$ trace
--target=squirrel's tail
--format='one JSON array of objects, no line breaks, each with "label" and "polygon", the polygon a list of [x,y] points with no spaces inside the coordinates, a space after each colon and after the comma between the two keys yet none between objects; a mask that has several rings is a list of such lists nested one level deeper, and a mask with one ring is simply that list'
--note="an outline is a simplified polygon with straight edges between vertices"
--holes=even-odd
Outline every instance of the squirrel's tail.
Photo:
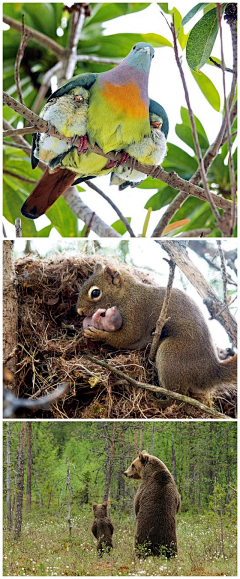
[{"label": "squirrel's tail", "polygon": [[229,384],[236,385],[237,383],[237,353],[236,355],[221,362],[219,360],[218,369],[218,374],[219,382],[223,384]]}]

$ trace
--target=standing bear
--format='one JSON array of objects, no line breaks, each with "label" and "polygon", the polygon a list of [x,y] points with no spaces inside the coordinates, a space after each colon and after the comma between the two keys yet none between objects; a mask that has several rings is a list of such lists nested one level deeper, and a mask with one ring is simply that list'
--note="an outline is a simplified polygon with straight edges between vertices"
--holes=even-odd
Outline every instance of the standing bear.
[{"label": "standing bear", "polygon": [[150,455],[143,450],[124,473],[126,477],[142,481],[135,497],[134,505],[137,523],[135,538],[135,548],[138,556],[157,555],[163,555],[169,557],[177,555],[176,513],[179,511],[181,502],[173,477],[163,462],[156,457]]},{"label": "standing bear", "polygon": [[113,548],[112,540],[112,536],[114,528],[110,519],[107,515],[107,502],[101,503],[103,504],[98,504],[94,502],[93,505],[94,521],[92,527],[92,532],[98,541],[97,546],[97,550],[102,557],[103,552],[109,552],[111,548]]}]

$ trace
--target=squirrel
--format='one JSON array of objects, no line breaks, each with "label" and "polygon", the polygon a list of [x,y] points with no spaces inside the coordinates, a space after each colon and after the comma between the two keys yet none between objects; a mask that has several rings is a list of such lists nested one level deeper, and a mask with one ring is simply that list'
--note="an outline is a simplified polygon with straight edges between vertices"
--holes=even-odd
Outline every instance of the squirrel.
[{"label": "squirrel", "polygon": [[[218,359],[208,327],[202,313],[194,301],[184,292],[178,289],[172,289],[166,321],[161,334],[155,360],[160,385],[170,391],[174,391],[186,395],[199,395],[207,398],[215,390],[224,389],[228,385],[237,385],[237,355],[222,361]],[[77,309],[79,315],[91,316],[100,308],[106,310],[114,305],[122,319],[122,325],[118,330],[110,332],[85,324],[84,331],[85,337],[95,341],[102,341],[118,349],[138,349],[146,347],[152,340],[163,302],[166,289],[162,287],[148,284],[138,279],[125,267],[105,266],[101,263],[97,263],[93,274],[83,285],[78,296]]]}]

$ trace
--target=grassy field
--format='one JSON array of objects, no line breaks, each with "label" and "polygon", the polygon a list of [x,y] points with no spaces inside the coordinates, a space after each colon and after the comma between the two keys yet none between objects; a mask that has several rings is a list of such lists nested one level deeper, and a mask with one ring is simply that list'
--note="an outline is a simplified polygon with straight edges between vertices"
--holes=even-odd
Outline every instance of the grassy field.
[{"label": "grassy field", "polygon": [[237,540],[236,527],[233,522],[225,522],[223,528],[223,538],[220,532],[220,521],[214,517],[212,521],[208,516],[200,516],[183,513],[178,516],[178,528],[177,526],[179,552],[178,557],[168,561],[163,557],[149,557],[144,560],[135,557],[133,548],[134,528],[134,521],[129,517],[123,517],[120,521],[118,514],[112,512],[111,517],[115,530],[113,537],[114,548],[111,555],[105,555],[101,558],[97,555],[96,542],[91,532],[92,516],[89,505],[89,510],[81,508],[82,514],[72,518],[72,540],[69,539],[67,520],[59,516],[50,516],[37,513],[26,516],[23,523],[21,538],[17,541],[13,541],[11,534],[4,527],[3,536],[3,576],[92,576],[131,575],[148,576],[155,575],[168,576],[216,576],[221,575],[232,576],[237,575]]}]

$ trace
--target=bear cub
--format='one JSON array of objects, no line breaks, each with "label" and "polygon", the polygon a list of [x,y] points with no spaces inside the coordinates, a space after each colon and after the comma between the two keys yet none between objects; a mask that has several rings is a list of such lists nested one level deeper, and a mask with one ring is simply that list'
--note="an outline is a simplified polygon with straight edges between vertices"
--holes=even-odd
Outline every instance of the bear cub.
[{"label": "bear cub", "polygon": [[98,541],[97,546],[97,550],[100,556],[102,556],[103,552],[109,552],[113,547],[112,540],[112,536],[114,528],[110,519],[107,515],[107,502],[101,503],[103,504],[98,504],[94,502],[92,506],[93,506],[94,521],[92,527],[92,532]]},{"label": "bear cub", "polygon": [[173,477],[165,465],[161,460],[154,456],[149,455],[146,451],[142,451],[129,467],[124,473],[126,477],[142,481],[135,497],[134,504],[137,524],[135,538],[135,546],[136,552],[139,557],[143,557],[149,555],[163,555],[169,557],[177,555],[176,513],[179,511],[181,502]]}]

